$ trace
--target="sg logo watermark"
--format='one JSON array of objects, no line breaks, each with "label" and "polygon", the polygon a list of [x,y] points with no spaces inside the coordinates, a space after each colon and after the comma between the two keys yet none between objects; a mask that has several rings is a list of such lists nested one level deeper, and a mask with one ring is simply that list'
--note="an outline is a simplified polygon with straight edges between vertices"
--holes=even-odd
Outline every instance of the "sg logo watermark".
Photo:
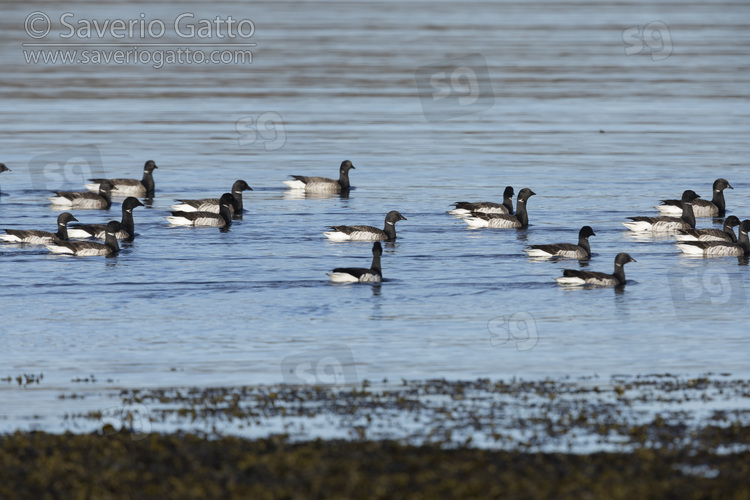
[{"label": "sg logo watermark", "polygon": [[518,312],[513,314],[496,317],[489,320],[488,325],[488,330],[490,334],[490,343],[492,347],[496,347],[507,344],[512,338],[515,343],[517,351],[525,351],[533,348],[538,344],[539,336],[534,316],[528,312]]},{"label": "sg logo watermark", "polygon": [[253,115],[240,118],[235,125],[236,131],[239,135],[238,142],[240,147],[244,147],[252,145],[259,141],[259,139],[266,151],[274,151],[282,148],[286,142],[286,133],[283,119],[279,113],[270,111],[261,113],[257,116]]},{"label": "sg logo watermark", "polygon": [[358,381],[352,352],[349,346],[341,344],[307,351],[287,357],[281,363],[282,376],[284,383],[298,385],[304,384],[337,386],[342,385],[356,385]]},{"label": "sg logo watermark", "polygon": [[430,122],[442,121],[457,117],[480,112],[491,108],[494,104],[494,95],[486,60],[481,54],[471,54],[463,57],[442,61],[420,67],[416,70],[415,79],[421,102],[424,116]]},{"label": "sg logo watermark", "polygon": [[105,435],[111,435],[121,431],[124,428],[129,429],[131,440],[138,441],[145,439],[151,432],[151,423],[149,410],[145,405],[138,403],[133,403],[122,406],[110,408],[101,411],[101,417]]},{"label": "sg logo watermark", "polygon": [[629,56],[645,53],[649,53],[652,61],[660,61],[669,57],[673,52],[672,40],[669,28],[663,21],[652,21],[642,28],[638,26],[629,27],[622,32],[622,38],[625,45],[625,54]]},{"label": "sg logo watermark", "polygon": [[669,284],[677,318],[683,320],[690,320],[708,315],[712,316],[716,314],[718,305],[723,313],[737,312],[748,306],[747,296],[742,277],[736,273],[730,273],[725,269],[706,266],[700,268],[683,270],[677,269],[670,270],[668,274]]},{"label": "sg logo watermark", "polygon": [[[99,149],[93,145],[86,145],[59,150],[34,157],[29,161],[29,171],[32,185],[38,192],[55,191],[82,190],[88,178],[105,178]],[[42,194],[41,197],[46,201],[46,194]]]}]

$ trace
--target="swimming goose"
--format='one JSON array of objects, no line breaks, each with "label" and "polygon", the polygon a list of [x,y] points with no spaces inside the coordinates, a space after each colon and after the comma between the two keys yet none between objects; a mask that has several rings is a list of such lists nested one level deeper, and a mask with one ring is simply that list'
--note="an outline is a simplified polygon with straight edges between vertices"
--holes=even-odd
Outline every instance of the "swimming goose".
[{"label": "swimming goose", "polygon": [[191,212],[173,211],[171,216],[167,216],[166,218],[172,225],[189,226],[229,227],[232,222],[229,206],[230,208],[234,196],[230,193],[224,193],[220,199],[220,210],[219,214],[211,212]]},{"label": "swimming goose", "polygon": [[[132,212],[135,207],[144,206],[136,197],[127,197],[122,204],[122,215],[121,226],[116,234],[116,238],[121,239],[130,239],[135,236],[133,215]],[[68,228],[68,233],[71,238],[86,238],[93,237],[99,239],[105,239],[107,224],[77,224]]]},{"label": "swimming goose", "polygon": [[692,255],[701,255],[705,257],[720,256],[741,256],[750,254],[750,241],[747,234],[750,230],[750,220],[745,220],[740,225],[738,242],[734,243],[722,241],[684,241],[677,244],[677,247],[684,253]]},{"label": "swimming goose", "polygon": [[380,242],[375,242],[372,248],[372,252],[373,256],[371,268],[336,268],[331,272],[327,274],[332,282],[382,282],[382,276],[381,262],[382,248]]},{"label": "swimming goose", "polygon": [[307,192],[318,193],[335,193],[349,191],[350,187],[349,174],[349,170],[355,169],[351,161],[346,160],[341,163],[339,172],[340,172],[339,180],[322,177],[312,177],[293,175],[294,180],[284,181],[286,185],[293,189],[301,189]]},{"label": "swimming goose", "polygon": [[528,226],[528,216],[526,208],[526,203],[529,198],[536,194],[528,188],[524,188],[518,193],[517,200],[517,206],[515,215],[507,214],[472,212],[472,216],[465,218],[464,221],[471,227],[509,228],[524,228]]},{"label": "swimming goose", "polygon": [[588,239],[591,236],[595,236],[593,229],[589,226],[583,226],[579,232],[578,244],[565,243],[533,245],[523,251],[530,257],[545,258],[556,257],[578,259],[587,259],[591,257],[591,251]]},{"label": "swimming goose", "polygon": [[[734,189],[725,178],[720,178],[713,182],[713,197],[711,201],[701,199],[694,202],[693,210],[695,217],[707,217],[716,216],[723,217],[725,214],[726,206],[723,191],[727,188]],[[680,215],[682,207],[681,200],[661,200],[662,204],[655,206],[662,214],[669,215]]]},{"label": "swimming goose", "polygon": [[490,202],[458,202],[454,204],[455,209],[448,211],[449,214],[460,216],[469,216],[473,212],[508,214],[513,214],[513,202],[514,190],[511,186],[507,186],[504,191],[502,204]]},{"label": "swimming goose", "polygon": [[[112,194],[118,196],[138,196],[153,195],[155,186],[152,174],[154,169],[158,168],[153,160],[149,160],[144,165],[143,176],[141,180],[125,178],[108,179],[112,184]],[[99,188],[100,184],[107,179],[96,179],[92,178],[91,183],[84,186],[91,191],[96,192]]]},{"label": "swimming goose", "polygon": [[78,221],[70,212],[64,212],[58,215],[57,220],[58,231],[55,233],[37,230],[27,230],[5,229],[6,234],[0,236],[0,241],[11,243],[44,244],[50,243],[56,240],[67,241],[69,236],[67,228],[67,223],[73,221]]},{"label": "swimming goose", "polygon": [[116,221],[110,221],[107,225],[105,241],[104,243],[88,241],[56,241],[45,246],[53,253],[60,254],[71,254],[77,256],[104,256],[113,255],[119,252],[119,248],[118,241],[115,235],[120,228],[120,223]]},{"label": "swimming goose", "polygon": [[49,199],[52,204],[71,208],[84,209],[109,209],[111,205],[111,192],[112,184],[108,181],[103,181],[99,186],[99,190],[98,194],[89,192],[55,192],[56,196]]},{"label": "swimming goose", "polygon": [[7,171],[11,171],[4,163],[0,163],[0,173]]},{"label": "swimming goose", "polygon": [[723,229],[708,228],[706,229],[692,229],[679,231],[674,237],[679,241],[716,241],[737,242],[733,227],[741,225],[738,217],[731,215],[724,220]]},{"label": "swimming goose", "polygon": [[[220,200],[215,198],[207,198],[196,200],[177,200],[180,204],[173,204],[170,208],[176,211],[190,212],[201,211],[206,212],[219,213],[220,209]],[[236,180],[232,186],[231,191],[233,198],[232,206],[230,204],[230,213],[241,213],[243,210],[243,205],[242,192],[245,190],[253,190],[244,180]]]},{"label": "swimming goose", "polygon": [[701,196],[691,190],[685,190],[682,196],[682,218],[666,216],[648,217],[642,216],[632,217],[628,217],[632,222],[621,223],[631,231],[639,232],[641,231],[664,232],[672,232],[680,230],[695,229],[695,217],[693,211],[693,201]]},{"label": "swimming goose", "polygon": [[399,220],[408,220],[397,211],[390,211],[385,218],[385,226],[383,230],[370,226],[363,225],[347,226],[332,226],[330,231],[323,233],[329,239],[335,241],[395,241],[396,237],[395,225]]},{"label": "swimming goose", "polygon": [[569,286],[581,286],[585,285],[604,286],[617,286],[624,285],[626,281],[624,270],[624,265],[629,262],[637,262],[628,253],[619,253],[615,258],[614,274],[610,274],[599,272],[586,271],[569,269],[564,269],[562,277],[555,278],[558,284]]}]

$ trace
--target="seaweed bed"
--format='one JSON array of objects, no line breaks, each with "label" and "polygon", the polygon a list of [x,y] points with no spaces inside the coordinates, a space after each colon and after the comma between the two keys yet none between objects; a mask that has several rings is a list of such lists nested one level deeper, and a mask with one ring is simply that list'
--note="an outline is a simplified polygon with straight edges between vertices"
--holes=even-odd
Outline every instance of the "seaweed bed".
[{"label": "seaweed bed", "polygon": [[[668,374],[637,377],[614,376],[607,380],[596,379],[520,381],[404,381],[400,384],[363,384],[357,387],[261,386],[124,390],[106,395],[121,403],[114,409],[65,415],[66,427],[85,427],[77,433],[20,432],[0,435],[0,498],[435,498],[439,497],[570,498],[750,498],[750,382],[722,375],[687,379]],[[80,403],[87,394],[60,394],[69,403]]]},{"label": "seaweed bed", "polygon": [[359,498],[572,498],[612,498],[741,499],[750,497],[750,453],[715,455],[708,453],[691,454],[683,451],[645,449],[632,453],[558,454],[494,451],[471,448],[445,449],[435,445],[417,447],[388,441],[362,441],[318,440],[292,444],[281,438],[251,440],[229,437],[214,440],[189,434],[152,435],[136,442],[120,432],[106,439],[93,435],[17,433],[0,438],[0,498]]}]

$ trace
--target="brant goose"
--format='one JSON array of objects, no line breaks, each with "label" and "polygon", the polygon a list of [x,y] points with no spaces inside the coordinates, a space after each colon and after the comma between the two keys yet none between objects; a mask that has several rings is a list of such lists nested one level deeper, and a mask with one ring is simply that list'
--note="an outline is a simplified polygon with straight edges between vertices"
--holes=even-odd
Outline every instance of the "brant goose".
[{"label": "brant goose", "polygon": [[340,164],[339,176],[338,180],[322,177],[312,177],[293,175],[294,180],[284,181],[286,185],[293,189],[298,189],[313,193],[331,193],[348,192],[350,188],[349,174],[349,170],[355,169],[351,161],[345,160]]},{"label": "brant goose", "polygon": [[327,274],[332,282],[345,282],[349,283],[356,282],[382,282],[382,276],[381,262],[382,248],[380,242],[375,242],[372,248],[372,252],[373,256],[371,268],[336,268],[331,272]]},{"label": "brant goose", "polygon": [[[108,179],[112,184],[112,194],[119,196],[136,196],[153,195],[155,186],[152,174],[153,170],[158,168],[153,160],[145,162],[142,180],[122,178]],[[99,189],[100,184],[107,179],[88,179],[93,183],[84,185],[89,190],[95,192]]]},{"label": "brant goose", "polygon": [[463,219],[469,226],[474,228],[479,227],[502,228],[524,228],[528,226],[528,217],[526,207],[526,203],[529,198],[537,193],[528,188],[524,188],[518,193],[517,200],[517,207],[515,215],[507,214],[492,213],[472,212],[471,216]]},{"label": "brant goose", "polygon": [[103,243],[87,241],[56,241],[45,246],[53,253],[60,254],[71,254],[77,256],[104,256],[113,255],[119,252],[119,247],[117,239],[115,235],[120,228],[120,223],[116,221],[111,221],[107,224],[105,242]]},{"label": "brant goose", "polygon": [[[716,216],[723,217],[725,214],[726,206],[723,191],[727,188],[734,189],[725,178],[720,178],[713,182],[713,197],[711,201],[701,199],[694,202],[693,210],[695,217],[707,217]],[[662,214],[669,215],[677,215],[681,214],[682,204],[681,200],[673,200],[662,200],[660,205],[655,206]]]},{"label": "brant goose", "polygon": [[692,229],[679,231],[674,237],[679,241],[723,241],[735,243],[737,239],[734,232],[733,227],[741,225],[738,217],[731,215],[724,220],[723,229],[708,228],[706,229]]},{"label": "brant goose", "polygon": [[565,243],[533,245],[523,251],[530,257],[545,258],[557,257],[583,260],[591,258],[591,251],[588,239],[591,236],[595,236],[593,229],[589,226],[583,226],[579,232],[578,244]]},{"label": "brant goose", "polygon": [[693,211],[693,201],[701,196],[690,190],[685,190],[682,196],[682,218],[666,216],[648,217],[644,216],[628,217],[632,222],[621,223],[631,231],[640,232],[644,231],[661,232],[672,232],[680,230],[695,229],[695,217]]},{"label": "brant goose", "polygon": [[4,163],[0,163],[0,173],[7,171],[11,171]]},{"label": "brant goose", "polygon": [[[175,204],[170,207],[172,210],[186,212],[193,212],[197,211],[219,213],[220,211],[220,200],[216,198],[207,198],[196,200],[177,200],[180,204]],[[233,183],[231,190],[233,197],[232,205],[230,207],[230,213],[241,213],[243,210],[243,203],[242,192],[245,190],[253,190],[244,180],[238,180]]]},{"label": "brant goose", "polygon": [[363,225],[347,226],[332,226],[330,231],[323,233],[329,239],[335,241],[395,241],[396,237],[395,225],[399,220],[408,220],[398,212],[394,210],[389,212],[385,218],[385,226],[383,230],[370,226]]},{"label": "brant goose", "polygon": [[508,214],[513,214],[513,202],[514,190],[511,186],[507,186],[504,191],[502,204],[490,202],[458,202],[454,204],[455,209],[448,211],[449,214],[460,216],[469,216],[473,212],[489,213]]},{"label": "brant goose", "polygon": [[55,192],[56,196],[50,198],[50,202],[54,205],[80,209],[109,209],[111,205],[111,191],[112,185],[110,181],[106,180],[99,185],[99,190],[98,194],[89,192]]},{"label": "brant goose", "polygon": [[586,271],[569,269],[564,269],[562,277],[554,278],[561,285],[574,286],[592,285],[597,286],[617,286],[624,285],[626,281],[624,270],[624,265],[629,262],[637,262],[628,253],[619,253],[615,258],[615,266],[614,273],[610,274],[599,272]]},{"label": "brant goose", "polygon": [[[121,226],[115,236],[119,239],[131,239],[135,236],[133,215],[132,212],[135,207],[144,206],[136,197],[127,197],[122,204],[122,215]],[[99,239],[105,239],[107,224],[76,224],[67,229],[70,237],[77,238],[86,238],[93,237]]]},{"label": "brant goose", "polygon": [[220,210],[218,214],[211,212],[202,212],[204,211],[193,212],[173,211],[171,216],[165,217],[172,225],[189,226],[230,227],[232,221],[230,211],[230,207],[234,198],[231,193],[224,193],[220,199]]},{"label": "brant goose", "polygon": [[67,223],[73,221],[78,221],[70,212],[63,212],[57,216],[57,225],[58,229],[57,233],[53,233],[45,231],[35,230],[27,230],[5,229],[6,234],[0,236],[0,241],[11,243],[44,244],[51,243],[56,240],[67,241],[69,236],[68,234]]},{"label": "brant goose", "polygon": [[750,241],[747,234],[750,230],[750,220],[745,220],[740,224],[738,242],[733,243],[724,241],[684,241],[677,244],[677,247],[686,254],[693,255],[701,255],[705,257],[720,256],[742,256],[750,253]]}]

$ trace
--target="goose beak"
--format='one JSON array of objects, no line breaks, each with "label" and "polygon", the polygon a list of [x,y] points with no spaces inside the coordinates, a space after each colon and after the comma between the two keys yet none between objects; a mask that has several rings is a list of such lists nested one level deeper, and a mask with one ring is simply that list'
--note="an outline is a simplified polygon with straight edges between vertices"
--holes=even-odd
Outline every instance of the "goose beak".
[{"label": "goose beak", "polygon": [[407,218],[402,215],[401,215],[399,220],[408,220]]}]

